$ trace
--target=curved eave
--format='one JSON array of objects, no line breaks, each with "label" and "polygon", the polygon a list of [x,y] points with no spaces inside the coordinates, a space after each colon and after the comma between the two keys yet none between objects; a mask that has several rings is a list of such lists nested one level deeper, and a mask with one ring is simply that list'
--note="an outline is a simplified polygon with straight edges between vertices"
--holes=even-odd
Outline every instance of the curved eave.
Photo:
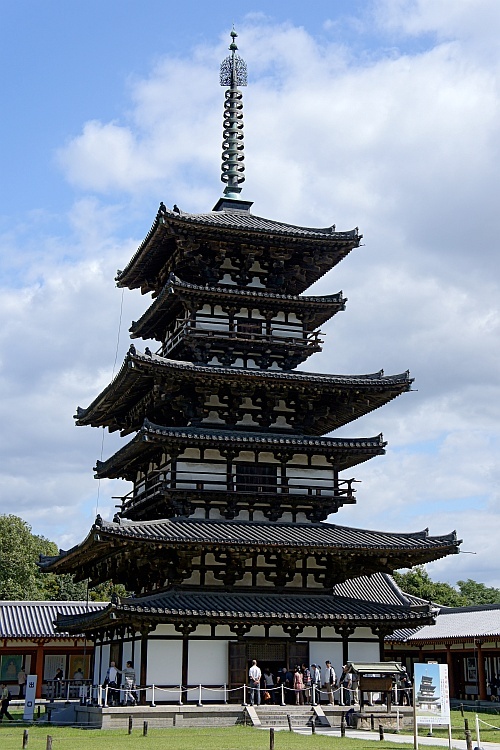
[{"label": "curved eave", "polygon": [[85,577],[85,567],[99,559],[113,555],[130,544],[134,545],[183,549],[201,548],[205,550],[227,548],[237,548],[243,551],[271,551],[296,549],[306,554],[360,554],[367,557],[384,557],[389,568],[394,569],[401,567],[401,554],[410,566],[432,561],[457,552],[461,541],[457,539],[455,532],[441,537],[430,537],[427,530],[410,533],[394,533],[352,528],[326,523],[303,523],[202,520],[189,518],[173,518],[154,521],[110,523],[101,521],[93,526],[84,541],[67,552],[62,552],[56,557],[41,557],[39,564],[43,571],[59,573],[78,572],[81,577]]},{"label": "curved eave", "polygon": [[[208,239],[219,239],[228,241],[237,237],[242,240],[262,242],[268,240],[286,239],[288,243],[299,243],[303,245],[320,245],[330,250],[338,248],[339,252],[338,263],[353,249],[358,247],[362,238],[357,229],[344,232],[336,232],[333,227],[321,228],[300,227],[270,220],[256,216],[248,212],[214,211],[204,214],[192,214],[172,211],[161,204],[159,210],[148,234],[124,270],[118,272],[115,279],[118,287],[141,288],[145,278],[158,272],[165,264],[174,251],[176,236],[182,236],[188,231],[195,236],[199,234]],[[313,283],[313,278],[304,288]]]},{"label": "curved eave", "polygon": [[277,310],[308,312],[310,316],[308,331],[320,326],[340,311],[345,309],[346,298],[342,297],[342,292],[326,296],[313,296],[283,295],[253,290],[190,284],[176,279],[168,282],[154,301],[137,322],[134,320],[130,328],[131,338],[154,339],[160,341],[163,333],[181,311],[183,299],[193,298],[205,301],[219,300],[233,301],[242,305],[250,303],[274,308]]},{"label": "curved eave", "polygon": [[322,438],[290,437],[265,433],[247,433],[219,430],[203,430],[184,428],[172,428],[156,425],[146,420],[136,436],[106,461],[96,461],[96,478],[126,478],[130,480],[149,455],[173,444],[188,447],[234,447],[243,450],[260,450],[287,449],[291,452],[332,456],[337,469],[341,471],[359,464],[375,456],[384,454],[386,443],[381,435],[367,438]]},{"label": "curved eave", "polygon": [[[114,379],[86,409],[78,408],[75,418],[77,425],[106,426],[112,431],[121,428],[120,419],[132,409],[151,389],[155,381],[155,375],[170,376],[176,380],[209,379],[238,385],[258,379],[261,385],[278,383],[290,386],[299,385],[313,397],[342,392],[352,392],[355,397],[349,407],[349,417],[319,421],[311,430],[311,434],[324,434],[356,419],[387,403],[410,389],[412,380],[407,372],[392,376],[385,376],[381,373],[354,376],[326,375],[301,371],[268,371],[194,364],[189,362],[166,359],[157,355],[144,355],[133,351],[128,353],[120,370]],[[130,428],[128,432],[139,429],[139,423]]]},{"label": "curved eave", "polygon": [[415,612],[411,608],[320,594],[308,595],[288,595],[250,594],[234,592],[230,594],[210,592],[186,592],[173,590],[152,596],[136,599],[124,599],[100,612],[83,617],[58,619],[56,627],[70,632],[77,629],[89,631],[141,622],[168,622],[184,624],[188,621],[199,624],[219,624],[236,625],[242,623],[253,624],[256,620],[262,625],[284,624],[302,626],[319,626],[355,624],[360,627],[380,626],[385,630],[399,626],[416,628],[433,622],[431,611]]}]

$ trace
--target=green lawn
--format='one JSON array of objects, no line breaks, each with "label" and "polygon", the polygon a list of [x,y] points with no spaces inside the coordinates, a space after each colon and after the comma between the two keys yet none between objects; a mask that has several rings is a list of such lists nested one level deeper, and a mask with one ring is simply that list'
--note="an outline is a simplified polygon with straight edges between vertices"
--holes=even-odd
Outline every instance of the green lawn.
[{"label": "green lawn", "polygon": [[[94,730],[42,725],[28,726],[29,735],[28,750],[46,750],[47,734],[53,737],[53,750],[123,750],[141,748],[145,750],[228,750],[269,750],[269,732],[245,727],[198,729],[184,728],[158,729],[150,728],[147,737],[142,736],[142,723],[137,722],[130,737],[126,730]],[[385,733],[394,742],[384,742],[316,735],[300,735],[284,731],[275,733],[275,750],[331,750],[332,742],[344,750],[411,750],[411,744],[397,744],[397,735]],[[0,750],[21,750],[24,726],[4,721],[0,726]],[[453,711],[452,715],[453,737],[464,738],[464,721],[459,711]],[[481,724],[481,742],[500,742],[500,733]],[[486,722],[500,728],[500,715],[481,714],[480,718]],[[475,731],[474,714],[467,715],[475,747]],[[447,728],[432,728],[435,737],[447,737]],[[21,712],[12,711],[14,718],[21,720]],[[421,727],[418,734],[425,735],[429,729]]]}]

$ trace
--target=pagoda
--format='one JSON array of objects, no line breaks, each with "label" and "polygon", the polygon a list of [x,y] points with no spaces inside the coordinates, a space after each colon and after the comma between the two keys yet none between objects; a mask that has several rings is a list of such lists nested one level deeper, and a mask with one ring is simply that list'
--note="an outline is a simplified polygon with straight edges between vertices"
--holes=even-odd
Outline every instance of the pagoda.
[{"label": "pagoda", "polygon": [[430,607],[412,604],[389,577],[395,569],[422,564],[459,551],[456,533],[431,537],[427,530],[411,533],[392,533],[339,526],[326,520],[345,505],[356,503],[353,467],[385,452],[383,436],[344,438],[324,436],[387,403],[411,389],[410,374],[325,375],[296,369],[322,347],[320,326],[346,307],[343,293],[311,297],[302,293],[361,244],[359,230],[337,231],[335,226],[311,228],[286,224],[252,214],[252,203],[241,198],[244,167],[242,85],[246,85],[246,65],[238,53],[233,29],[229,55],[221,65],[221,84],[225,89],[222,172],[223,194],[211,211],[197,215],[161,204],[151,229],[125,269],[117,272],[117,285],[152,295],[151,306],[130,328],[132,342],[145,341],[144,350],[132,343],[117,376],[86,409],[77,409],[76,422],[132,436],[120,450],[96,466],[96,478],[122,478],[132,483],[132,490],[122,498],[112,522],[98,516],[85,539],[74,548],[40,562],[43,571],[71,573],[93,585],[111,579],[133,593],[129,598],[116,598],[101,611],[58,621],[64,632],[84,632],[96,642],[95,681],[101,683],[110,660],[134,660],[142,685],[184,686],[225,684],[235,688],[245,683],[250,659],[272,667],[331,660],[337,668],[348,660],[380,660],[384,636],[394,630],[433,622]]}]

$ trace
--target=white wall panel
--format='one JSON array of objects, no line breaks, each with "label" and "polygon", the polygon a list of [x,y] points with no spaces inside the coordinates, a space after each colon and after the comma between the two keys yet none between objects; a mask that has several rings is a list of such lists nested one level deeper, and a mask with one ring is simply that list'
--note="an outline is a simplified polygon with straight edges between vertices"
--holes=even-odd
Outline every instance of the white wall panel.
[{"label": "white wall panel", "polygon": [[342,661],[342,641],[337,642],[319,641],[310,643],[310,655],[309,659],[310,663],[314,663],[320,666],[323,674],[326,660],[330,660],[335,669],[338,677],[340,674],[343,662]]},{"label": "white wall panel", "polygon": [[379,645],[378,640],[367,642],[355,642],[349,643],[349,661],[355,662],[379,662],[380,660]]},{"label": "white wall panel", "polygon": [[188,681],[190,685],[202,684],[203,685],[223,685],[228,680],[228,642],[215,640],[194,640],[189,642],[189,650]]},{"label": "white wall panel", "polygon": [[[182,640],[150,640],[148,643],[148,656],[147,683],[152,684],[159,685],[163,684],[176,685],[180,684],[182,677]],[[155,699],[161,700],[160,693]]]}]

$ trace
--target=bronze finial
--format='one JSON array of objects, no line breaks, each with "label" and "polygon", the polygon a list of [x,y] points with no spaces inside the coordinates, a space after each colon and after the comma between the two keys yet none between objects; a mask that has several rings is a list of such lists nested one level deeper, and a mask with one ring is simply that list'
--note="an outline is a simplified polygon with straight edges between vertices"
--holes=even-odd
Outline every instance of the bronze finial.
[{"label": "bronze finial", "polygon": [[240,185],[245,179],[244,175],[243,112],[242,94],[238,86],[247,86],[247,67],[245,62],[236,52],[238,48],[235,41],[237,34],[233,27],[231,34],[230,55],[223,60],[220,70],[220,85],[228,87],[225,93],[223,132],[223,145],[221,176],[221,180],[227,184],[224,190],[224,195],[230,198],[236,198],[241,191]]}]

